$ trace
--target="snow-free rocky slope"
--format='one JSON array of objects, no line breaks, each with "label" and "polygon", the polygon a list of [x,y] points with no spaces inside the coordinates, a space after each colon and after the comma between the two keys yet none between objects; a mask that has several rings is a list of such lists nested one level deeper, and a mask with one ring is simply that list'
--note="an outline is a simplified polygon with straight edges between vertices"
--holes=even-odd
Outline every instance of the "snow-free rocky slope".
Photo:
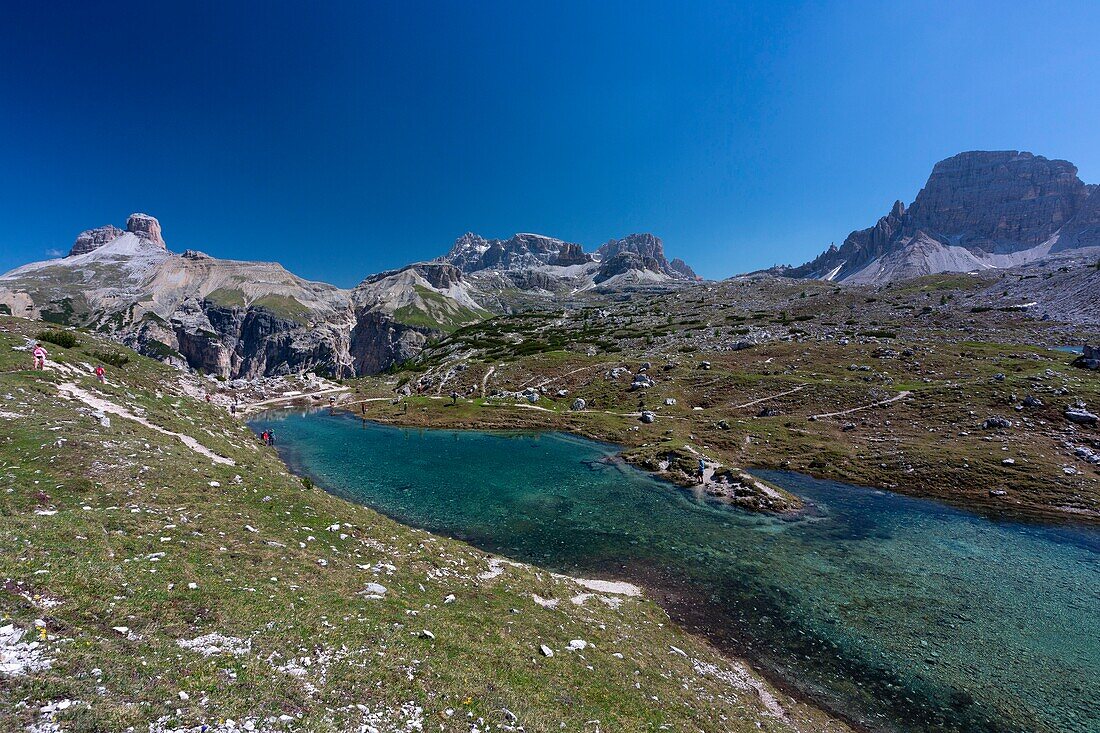
[{"label": "snow-free rocky slope", "polygon": [[[0,730],[200,731],[561,731],[844,731],[848,729],[776,690],[743,663],[722,657],[699,639],[678,630],[652,601],[625,588],[587,587],[579,581],[492,557],[462,543],[411,529],[298,480],[225,409],[190,396],[219,384],[138,356],[95,334],[79,333],[76,348],[51,347],[50,369],[30,372],[27,342],[50,324],[0,316],[0,644]],[[130,362],[108,367],[108,384],[100,385],[90,373],[102,351],[126,352]]]},{"label": "snow-free rocky slope", "polygon": [[22,266],[0,277],[0,312],[95,329],[115,336],[144,353],[227,378],[247,378],[313,370],[339,377],[380,372],[417,354],[426,342],[488,317],[561,295],[636,287],[678,287],[698,279],[682,260],[667,261],[659,238],[640,234],[607,243],[594,254],[586,254],[579,245],[525,233],[501,242],[464,234],[446,257],[369,276],[351,291],[297,277],[276,263],[223,260],[189,249],[178,255],[166,247],[158,220],[142,213],[128,218],[126,231],[110,225],[80,233],[67,257]]},{"label": "snow-free rocky slope", "polygon": [[789,277],[874,284],[945,272],[970,272],[1023,265],[1042,260],[1100,256],[1100,185],[1082,183],[1072,163],[1017,151],[976,151],[962,153],[937,163],[923,189],[907,209],[900,200],[872,227],[852,232],[839,248],[834,245],[811,262],[795,268],[774,268],[773,273]]}]

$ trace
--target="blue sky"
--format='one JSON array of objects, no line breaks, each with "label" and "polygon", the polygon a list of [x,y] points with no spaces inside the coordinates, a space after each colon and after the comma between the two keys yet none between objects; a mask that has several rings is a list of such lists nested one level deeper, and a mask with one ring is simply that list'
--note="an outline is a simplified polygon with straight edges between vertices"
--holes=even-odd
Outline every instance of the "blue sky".
[{"label": "blue sky", "polygon": [[965,149],[1021,149],[1074,161],[1086,182],[1100,181],[1100,2],[517,3],[203,2],[5,3],[0,19],[0,271],[69,247],[78,232],[143,210],[160,218],[171,249],[198,248],[220,257],[278,260],[300,275],[348,286],[373,272],[441,254],[467,229],[493,237],[534,230],[594,247],[612,237],[648,230],[707,277],[720,277],[781,262],[799,263],[883,215],[896,198],[911,201],[936,161]]}]

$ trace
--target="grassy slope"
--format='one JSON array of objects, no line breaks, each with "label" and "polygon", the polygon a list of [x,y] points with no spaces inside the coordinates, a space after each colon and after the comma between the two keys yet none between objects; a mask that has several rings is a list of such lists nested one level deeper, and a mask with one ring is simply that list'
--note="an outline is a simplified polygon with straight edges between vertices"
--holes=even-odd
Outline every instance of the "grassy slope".
[{"label": "grassy slope", "polygon": [[[558,329],[540,329],[538,317],[527,316],[486,322],[456,351],[469,365],[438,386],[438,377],[450,373],[451,358],[426,352],[433,392],[481,395],[483,375],[492,367],[487,393],[545,384],[550,394],[539,403],[552,412],[533,411],[474,399],[458,410],[424,398],[407,417],[385,403],[369,403],[368,414],[383,420],[439,425],[554,426],[626,445],[628,458],[643,465],[656,465],[656,458],[687,443],[729,466],[790,468],[819,476],[941,499],[970,508],[1019,516],[1100,519],[1100,470],[1073,456],[1073,445],[1100,446],[1098,429],[1074,425],[1061,416],[1064,408],[1079,399],[1100,407],[1100,380],[1092,373],[1070,367],[1071,355],[1036,347],[958,340],[959,334],[933,330],[886,341],[854,340],[850,343],[782,341],[733,352],[671,349],[663,354],[618,344],[622,340],[602,335],[613,347],[594,356],[547,350],[559,339]],[[629,390],[631,375],[645,359],[657,384],[643,395]],[[890,399],[905,391],[912,394],[892,404],[826,418],[810,418]],[[645,426],[628,413],[639,410],[639,398],[660,416],[655,424]],[[982,429],[984,419],[1000,415],[1015,422],[1011,429]],[[359,389],[384,395],[391,386],[369,378]],[[587,399],[589,412],[569,413],[568,405],[578,396]],[[1040,398],[1042,407],[1015,409],[1027,394]],[[416,381],[425,374],[411,371],[394,377]],[[606,376],[616,365],[627,368],[617,380]],[[696,368],[704,358],[713,364],[709,371]],[[991,496],[990,489],[1005,489],[1006,496]],[[568,389],[567,397],[554,398],[557,389]],[[778,414],[759,416],[765,406]],[[670,396],[678,404],[664,406]]]},{"label": "grassy slope", "polygon": [[[503,575],[485,579],[489,556],[465,545],[414,530],[304,485],[224,411],[182,395],[179,373],[135,354],[122,369],[110,369],[111,384],[99,387],[90,377],[25,371],[28,355],[15,349],[42,324],[0,317],[0,562],[2,623],[30,630],[37,618],[45,622],[40,653],[54,661],[51,670],[0,679],[0,730],[18,730],[53,716],[72,730],[159,729],[255,719],[259,729],[350,730],[366,723],[384,730],[407,730],[407,720],[423,718],[424,730],[466,730],[481,717],[481,730],[509,730],[506,707],[527,731],[574,730],[840,730],[844,727],[762,685],[737,662],[723,659],[703,643],[670,626],[664,613],[648,599],[625,598],[616,610],[594,599],[577,606],[568,600],[582,590],[574,582],[528,567],[504,566]],[[172,438],[116,415],[104,428],[79,403],[59,396],[58,383],[71,381],[170,430],[187,434],[237,465],[215,464]],[[247,653],[203,656],[176,643],[213,633],[249,641]],[[101,342],[84,333],[75,349],[50,348],[53,359],[78,367]],[[787,712],[781,718],[768,713],[756,686],[774,693]],[[389,590],[382,601],[360,595],[367,582],[383,583]],[[60,713],[42,713],[39,706],[63,699],[79,701]],[[581,653],[564,649],[571,638],[595,644]],[[560,601],[556,610],[535,604],[531,593]],[[540,643],[556,650],[552,659],[539,655]]]}]

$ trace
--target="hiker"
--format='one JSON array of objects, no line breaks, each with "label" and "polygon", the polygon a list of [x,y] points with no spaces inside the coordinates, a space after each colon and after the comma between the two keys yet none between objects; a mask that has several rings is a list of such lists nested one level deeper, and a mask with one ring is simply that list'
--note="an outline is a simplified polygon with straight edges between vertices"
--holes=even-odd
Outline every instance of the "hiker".
[{"label": "hiker", "polygon": [[44,365],[48,354],[46,350],[41,344],[36,342],[33,350],[34,364],[34,370],[40,370],[44,369]]},{"label": "hiker", "polygon": [[705,483],[705,474],[706,464],[703,458],[699,458],[699,468],[700,482],[701,484]]},{"label": "hiker", "polygon": [[212,402],[212,398],[210,394],[208,392],[205,396],[205,400],[208,404]]},{"label": "hiker", "polygon": [[261,439],[264,445],[269,445],[269,438],[270,440],[269,432],[265,430],[261,435]]},{"label": "hiker", "polygon": [[101,384],[105,384],[105,369],[102,365],[98,365],[95,370],[95,375]]},{"label": "hiker", "polygon": [[274,446],[275,442],[275,436],[274,431],[269,431],[268,436],[268,445],[270,446]]},{"label": "hiker", "polygon": [[452,400],[452,405],[456,405],[457,404],[457,400],[459,396],[457,392],[457,391],[452,390],[450,396]]},{"label": "hiker", "polygon": [[408,404],[407,400],[403,400],[402,402],[403,408],[403,415],[407,415],[408,411]]}]

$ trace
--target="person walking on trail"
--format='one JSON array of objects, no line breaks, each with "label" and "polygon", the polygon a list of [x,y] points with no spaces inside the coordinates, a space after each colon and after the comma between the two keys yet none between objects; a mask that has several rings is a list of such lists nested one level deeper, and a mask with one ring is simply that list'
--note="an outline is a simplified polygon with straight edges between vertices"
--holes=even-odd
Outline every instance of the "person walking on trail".
[{"label": "person walking on trail", "polygon": [[34,370],[43,370],[48,353],[41,343],[36,343],[33,350],[34,366]]},{"label": "person walking on trail", "polygon": [[105,369],[102,365],[98,365],[95,370],[95,375],[101,384],[105,384]]},{"label": "person walking on trail", "polygon": [[705,483],[705,476],[706,464],[704,459],[700,457],[699,462],[699,470],[700,482],[701,484]]}]

